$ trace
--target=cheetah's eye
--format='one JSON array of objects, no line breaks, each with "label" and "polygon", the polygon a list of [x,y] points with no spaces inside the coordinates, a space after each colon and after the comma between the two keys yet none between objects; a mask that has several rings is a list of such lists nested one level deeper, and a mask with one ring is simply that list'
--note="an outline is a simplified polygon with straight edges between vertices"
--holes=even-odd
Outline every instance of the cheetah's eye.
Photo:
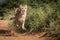
[{"label": "cheetah's eye", "polygon": [[21,9],[23,9],[22,7]]},{"label": "cheetah's eye", "polygon": [[27,9],[26,7],[25,9]]}]

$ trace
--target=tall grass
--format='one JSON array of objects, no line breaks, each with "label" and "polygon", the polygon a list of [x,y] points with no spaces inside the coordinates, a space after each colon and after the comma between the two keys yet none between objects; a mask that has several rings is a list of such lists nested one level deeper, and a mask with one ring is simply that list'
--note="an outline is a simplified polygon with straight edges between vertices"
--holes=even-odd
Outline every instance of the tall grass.
[{"label": "tall grass", "polygon": [[[56,33],[60,33],[60,9],[59,11],[60,6],[56,4],[52,5],[52,3],[48,3],[50,4],[43,4],[38,8],[34,8],[30,6],[28,6],[27,15],[27,17],[25,23],[25,27],[26,27],[28,31],[47,31],[51,33],[52,34]],[[13,17],[14,17],[14,13],[15,9],[13,10],[7,10],[7,15],[6,13],[4,19],[9,20],[12,27],[13,23],[13,19],[11,22],[10,18]]]},{"label": "tall grass", "polygon": [[52,5],[51,3],[49,4],[43,4],[38,8],[33,8],[29,6],[28,5],[28,10],[27,17],[25,25],[28,30],[37,31],[47,31],[51,33],[51,34],[60,33],[59,29],[60,23],[60,18],[59,14],[60,16],[59,12],[60,13],[57,5],[56,4]]},{"label": "tall grass", "polygon": [[4,20],[8,20],[9,24],[9,26],[13,31],[14,29],[14,19],[12,20],[10,19],[14,17],[15,13],[15,8],[13,9],[5,9],[6,13],[4,13]]}]

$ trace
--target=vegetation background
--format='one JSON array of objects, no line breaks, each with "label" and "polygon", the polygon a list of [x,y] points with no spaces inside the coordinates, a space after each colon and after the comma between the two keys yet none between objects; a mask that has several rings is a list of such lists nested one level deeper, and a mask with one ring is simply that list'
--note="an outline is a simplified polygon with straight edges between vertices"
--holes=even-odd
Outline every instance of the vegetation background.
[{"label": "vegetation background", "polygon": [[49,33],[47,34],[56,34],[60,33],[60,0],[2,0],[0,3],[0,19],[3,20],[9,20],[10,23],[9,23],[12,28],[14,24],[13,23],[14,20],[10,20],[10,18],[14,17],[15,9],[19,7],[20,4],[27,4],[28,6],[27,12],[27,16],[26,20],[25,25],[28,31],[33,31],[31,32],[35,31],[34,32],[40,31],[38,32],[44,32],[45,31]]}]

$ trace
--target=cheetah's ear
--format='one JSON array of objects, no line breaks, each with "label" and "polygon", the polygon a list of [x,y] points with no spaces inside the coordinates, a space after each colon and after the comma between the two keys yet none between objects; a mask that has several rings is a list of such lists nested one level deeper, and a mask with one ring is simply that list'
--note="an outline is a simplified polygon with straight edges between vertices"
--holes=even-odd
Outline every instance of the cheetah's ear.
[{"label": "cheetah's ear", "polygon": [[25,5],[25,6],[27,10],[27,5]]},{"label": "cheetah's ear", "polygon": [[18,7],[26,7],[27,9],[27,5],[21,5]]},{"label": "cheetah's ear", "polygon": [[23,6],[21,5],[20,5],[19,8]]}]

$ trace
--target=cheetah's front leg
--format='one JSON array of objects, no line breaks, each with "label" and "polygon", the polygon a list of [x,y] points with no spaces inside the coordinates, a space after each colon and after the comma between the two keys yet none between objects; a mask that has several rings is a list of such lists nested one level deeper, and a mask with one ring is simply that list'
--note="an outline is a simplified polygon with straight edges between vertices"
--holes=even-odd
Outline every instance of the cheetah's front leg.
[{"label": "cheetah's front leg", "polygon": [[22,24],[22,29],[25,30],[26,30],[25,25],[24,27],[25,22],[25,20]]}]

